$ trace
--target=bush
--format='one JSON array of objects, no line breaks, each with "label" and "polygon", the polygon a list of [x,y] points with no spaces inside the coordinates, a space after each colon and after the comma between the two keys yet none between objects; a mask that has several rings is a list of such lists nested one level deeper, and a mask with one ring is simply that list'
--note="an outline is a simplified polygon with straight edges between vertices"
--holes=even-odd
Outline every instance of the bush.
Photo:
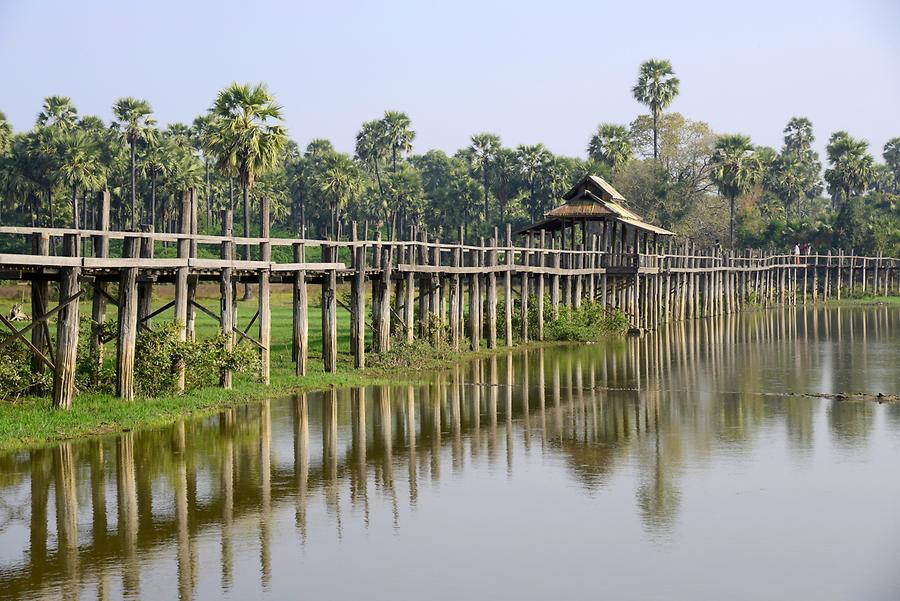
[{"label": "bush", "polygon": [[15,400],[22,396],[32,394],[44,394],[52,389],[52,371],[48,368],[38,374],[31,373],[31,351],[17,340],[0,350],[0,398],[7,400]]},{"label": "bush", "polygon": [[443,343],[435,345],[417,337],[411,344],[404,339],[396,339],[392,341],[391,349],[385,352],[372,354],[368,359],[368,364],[370,368],[389,370],[397,369],[420,370],[435,368],[444,362],[453,358],[453,352],[449,345]]},{"label": "bush", "polygon": [[[598,302],[583,301],[580,307],[576,309],[563,305],[559,306],[558,315],[555,319],[552,314],[552,306],[548,295],[544,297],[544,338],[548,341],[595,341],[603,338],[623,336],[627,332],[629,325],[627,318],[621,310],[608,310]],[[521,299],[514,299],[513,306],[512,325],[514,338],[518,338],[521,331]],[[528,304],[529,331],[533,333],[537,329],[538,315],[536,296],[530,296]],[[498,336],[505,337],[505,304],[501,302],[498,306]]]}]

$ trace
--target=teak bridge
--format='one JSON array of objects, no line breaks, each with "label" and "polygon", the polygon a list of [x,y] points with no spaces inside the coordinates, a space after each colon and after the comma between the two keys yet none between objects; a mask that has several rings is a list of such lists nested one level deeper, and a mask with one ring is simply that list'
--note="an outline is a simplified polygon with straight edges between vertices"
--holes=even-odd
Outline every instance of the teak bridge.
[{"label": "teak bridge", "polygon": [[[417,335],[455,348],[497,348],[501,335],[506,345],[544,338],[545,301],[555,317],[561,305],[578,308],[585,299],[624,313],[634,329],[649,330],[668,322],[739,312],[747,302],[765,306],[814,302],[860,289],[877,295],[900,289],[900,262],[897,258],[856,256],[852,253],[794,256],[748,251],[733,253],[719,249],[699,250],[689,241],[676,244],[669,237],[664,248],[653,234],[613,226],[595,234],[541,230],[528,232],[523,245],[515,246],[509,225],[502,246],[498,233],[479,244],[449,243],[413,232],[408,240],[383,240],[379,231],[371,241],[351,226],[350,241],[271,238],[268,201],[260,201],[260,237],[234,237],[232,210],[223,211],[221,237],[198,234],[196,193],[183,193],[177,234],[109,230],[109,193],[98,193],[99,230],[0,226],[0,235],[30,237],[32,254],[0,254],[0,280],[27,280],[31,287],[31,321],[23,327],[0,314],[7,335],[0,347],[19,341],[31,350],[33,371],[53,370],[53,406],[70,408],[74,396],[81,302],[88,289],[91,297],[91,356],[102,363],[107,339],[103,332],[108,304],[116,307],[116,390],[121,399],[134,399],[134,347],[139,329],[149,329],[151,319],[171,311],[182,340],[194,337],[198,310],[218,322],[229,349],[244,339],[260,349],[262,382],[269,383],[271,334],[271,283],[292,285],[293,323],[292,351],[296,375],[306,375],[308,360],[309,284],[321,289],[322,354],[325,372],[337,369],[337,305],[342,304],[351,315],[351,350],[356,368],[365,367],[366,329],[371,329],[372,351],[389,351],[393,337],[412,341]],[[236,287],[244,283],[258,284],[258,309],[245,326],[238,324]],[[217,282],[221,296],[218,311],[202,305],[196,297],[200,282]],[[151,303],[154,285],[174,284],[176,298],[153,311]],[[272,261],[272,246],[291,246],[293,262]],[[154,258],[155,248],[162,243],[177,247],[176,258]],[[338,284],[350,282],[349,306],[338,297]],[[201,258],[198,247],[213,246],[220,258]],[[58,283],[58,304],[50,309],[50,282]],[[220,386],[230,389],[233,375],[227,369],[220,374]],[[51,238],[62,239],[62,254],[50,255]],[[306,261],[313,248],[320,248],[321,262]],[[57,319],[55,350],[50,333],[50,318]],[[110,241],[115,241],[120,256],[112,256]],[[513,312],[518,313],[518,332],[513,331]],[[371,296],[371,319],[367,319],[367,296]],[[183,388],[184,365],[176,367]],[[250,260],[250,247],[258,248],[256,260]],[[532,310],[536,317],[533,330],[528,317]],[[236,257],[243,245],[244,259]],[[255,324],[257,337],[249,335]]]}]

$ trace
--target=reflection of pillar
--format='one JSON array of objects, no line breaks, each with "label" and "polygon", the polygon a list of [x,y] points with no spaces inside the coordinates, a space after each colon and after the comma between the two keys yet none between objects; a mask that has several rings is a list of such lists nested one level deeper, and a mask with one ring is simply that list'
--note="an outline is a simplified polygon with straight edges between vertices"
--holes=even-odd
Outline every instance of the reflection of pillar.
[{"label": "reflection of pillar", "polygon": [[175,424],[173,434],[173,446],[175,462],[175,505],[177,536],[177,565],[179,598],[183,600],[192,599],[193,587],[193,581],[190,545],[189,514],[187,488],[187,470],[185,452],[185,423],[181,421]]},{"label": "reflection of pillar", "polygon": [[306,533],[306,506],[309,465],[309,439],[308,416],[308,401],[306,393],[300,393],[295,399],[294,424],[294,467],[297,490],[296,496],[295,523],[302,537],[305,541]]},{"label": "reflection of pillar", "polygon": [[[95,548],[104,547],[107,534],[106,498],[105,477],[105,458],[103,444],[99,441],[92,441],[91,448],[90,466],[91,470],[91,500],[92,522],[92,541]],[[97,568],[98,573],[96,599],[105,599],[109,596],[106,565],[102,565]]]},{"label": "reflection of pillar", "polygon": [[435,384],[430,387],[429,394],[429,402],[431,409],[431,416],[432,420],[431,427],[432,434],[431,439],[431,478],[433,482],[437,482],[440,477],[441,443],[441,412],[443,400],[443,387],[439,384]]},{"label": "reflection of pillar", "polygon": [[488,375],[488,402],[489,424],[489,431],[488,450],[489,460],[492,464],[496,458],[497,431],[498,391],[498,368],[496,356],[491,356],[488,363],[489,368]]},{"label": "reflection of pillar", "polygon": [[554,407],[554,425],[555,431],[554,436],[562,438],[562,429],[563,425],[561,404],[560,373],[560,366],[558,358],[553,361],[552,378],[552,399]]},{"label": "reflection of pillar", "polygon": [[540,418],[542,445],[546,446],[547,436],[546,428],[547,429],[545,409],[545,365],[544,350],[540,347],[537,352],[538,356],[537,360],[538,368],[537,384]]},{"label": "reflection of pillar", "polygon": [[[513,407],[512,394],[512,379],[511,375],[513,367],[511,355],[507,355],[506,368],[507,376],[505,390],[505,407],[504,412],[505,416],[506,436],[507,473],[510,477],[512,473],[513,444],[512,433],[512,411]],[[527,415],[528,395],[528,385],[526,384],[524,388],[523,397],[523,404]],[[527,365],[528,360],[527,351],[523,355],[523,365]],[[528,436],[527,417],[526,419],[525,434],[526,440]]]},{"label": "reflection of pillar", "polygon": [[271,411],[270,400],[265,400],[260,407],[260,423],[259,427],[260,435],[260,477],[261,493],[260,516],[260,548],[261,584],[264,589],[268,589],[271,578],[271,551],[270,547],[271,537]]},{"label": "reflection of pillar", "polygon": [[383,485],[391,496],[395,529],[399,527],[399,514],[396,501],[396,492],[394,488],[392,447],[393,443],[392,423],[391,390],[388,386],[381,386],[376,388],[381,435],[381,444],[383,448],[382,469]]},{"label": "reflection of pillar", "polygon": [[451,399],[451,420],[452,442],[451,450],[453,470],[458,473],[462,467],[463,460],[461,430],[461,408],[460,403],[462,370],[459,365],[455,365],[450,389]]},{"label": "reflection of pillar", "polygon": [[64,575],[63,590],[65,598],[78,598],[78,503],[75,476],[75,464],[74,451],[70,442],[63,442],[58,445],[54,452],[54,463],[56,514],[59,557]]},{"label": "reflection of pillar", "polygon": [[410,506],[415,505],[417,498],[417,460],[416,435],[415,394],[414,389],[411,385],[407,386],[406,397],[406,418],[407,422],[406,426],[409,451],[408,467],[409,489],[409,496]]},{"label": "reflection of pillar", "polygon": [[30,482],[31,504],[30,537],[30,557],[31,569],[36,576],[42,574],[46,566],[48,523],[47,509],[50,483],[47,451],[39,449],[30,452],[31,477]]},{"label": "reflection of pillar", "polygon": [[233,483],[234,465],[234,409],[228,408],[219,415],[220,429],[220,435],[223,441],[223,448],[220,479],[220,491],[222,507],[221,526],[221,548],[220,557],[222,573],[222,591],[231,589],[233,569],[232,533],[234,502],[234,487]]},{"label": "reflection of pillar", "polygon": [[122,542],[120,546],[124,551],[124,562],[122,574],[123,587],[126,597],[133,598],[140,598],[139,581],[139,569],[137,558],[138,508],[134,464],[134,447],[133,432],[123,432],[117,440],[117,491],[118,527]]},{"label": "reflection of pillar", "polygon": [[470,387],[472,398],[473,426],[473,432],[470,443],[471,447],[470,453],[473,458],[479,454],[481,445],[480,437],[481,383],[480,360],[476,360],[471,363],[472,369],[472,381]]},{"label": "reflection of pillar", "polygon": [[[522,355],[522,409],[524,421],[524,442],[526,453],[530,452],[530,439],[531,435],[530,428],[530,395],[531,387],[529,365],[529,355],[528,351],[524,351]],[[511,430],[513,407],[514,369],[514,365],[512,353],[507,356],[507,388],[506,404],[508,440],[507,445],[509,460],[511,462],[512,447]]]},{"label": "reflection of pillar", "polygon": [[353,456],[352,483],[352,497],[353,502],[361,500],[364,508],[366,525],[368,525],[367,469],[367,457],[366,448],[367,442],[366,409],[365,398],[366,392],[365,388],[351,388],[352,436],[352,441],[354,452]]}]

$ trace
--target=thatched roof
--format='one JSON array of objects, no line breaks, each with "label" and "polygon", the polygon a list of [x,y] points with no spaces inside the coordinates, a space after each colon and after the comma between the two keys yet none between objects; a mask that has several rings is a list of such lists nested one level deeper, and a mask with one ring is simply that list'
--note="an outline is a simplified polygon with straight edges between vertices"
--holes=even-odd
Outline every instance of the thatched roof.
[{"label": "thatched roof", "polygon": [[655,234],[664,236],[675,235],[671,231],[645,222],[642,217],[625,207],[625,198],[610,184],[601,177],[588,175],[575,184],[563,197],[564,203],[547,212],[544,220],[519,230],[518,234],[543,229],[550,231],[559,229],[574,221],[619,221],[629,226]]}]

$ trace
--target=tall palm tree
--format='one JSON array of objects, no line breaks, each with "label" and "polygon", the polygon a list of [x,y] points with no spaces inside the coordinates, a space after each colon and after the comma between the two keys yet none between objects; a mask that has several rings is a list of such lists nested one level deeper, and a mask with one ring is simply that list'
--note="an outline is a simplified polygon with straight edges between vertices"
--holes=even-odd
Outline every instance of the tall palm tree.
[{"label": "tall palm tree", "polygon": [[5,115],[1,110],[0,112],[0,155],[5,155],[11,150],[13,137],[12,128]]},{"label": "tall palm tree", "polygon": [[797,152],[804,151],[810,148],[815,139],[813,132],[813,124],[807,117],[793,117],[789,121],[784,130],[784,141],[785,149],[792,152]]},{"label": "tall palm tree", "polygon": [[356,166],[348,155],[341,153],[331,153],[326,160],[326,167],[320,182],[320,190],[327,199],[331,214],[331,234],[336,237],[339,212],[361,188],[362,180]]},{"label": "tall palm tree", "polygon": [[415,137],[415,133],[411,128],[411,121],[405,113],[398,111],[386,111],[382,120],[384,140],[391,154],[392,160],[392,171],[396,173],[397,167],[398,155],[402,153],[409,153],[412,148],[412,143]]},{"label": "tall palm tree", "polygon": [[130,191],[131,211],[130,224],[133,230],[136,226],[137,205],[136,196],[136,150],[138,142],[144,142],[153,137],[153,127],[157,121],[151,116],[152,109],[149,103],[145,100],[128,97],[122,97],[113,106],[113,111],[116,121],[113,126],[122,132],[130,150]]},{"label": "tall palm tree", "polygon": [[516,155],[521,175],[527,183],[529,194],[528,206],[532,221],[537,221],[545,211],[543,203],[538,201],[536,194],[538,186],[546,171],[553,157],[543,144],[521,145],[516,148]]},{"label": "tall palm tree", "polygon": [[[250,219],[249,214],[250,190],[256,177],[275,166],[287,141],[286,128],[276,123],[282,121],[282,110],[263,83],[253,85],[233,83],[219,93],[211,110],[212,119],[209,126],[208,145],[217,160],[217,165],[224,174],[238,177],[243,192],[243,228],[245,238],[250,236]],[[244,252],[245,261],[250,259],[250,247],[245,245]],[[245,288],[244,299],[249,298],[249,284]]]},{"label": "tall palm tree", "polygon": [[885,162],[894,174],[895,184],[900,186],[900,137],[894,137],[887,141],[883,148],[883,153],[882,155]]},{"label": "tall palm tree", "polygon": [[492,164],[495,160],[501,147],[501,142],[498,135],[490,133],[480,133],[472,136],[470,145],[468,149],[473,165],[481,177],[483,192],[484,214],[485,222],[489,222],[489,185],[490,171]]},{"label": "tall palm tree", "polygon": [[493,162],[493,190],[499,206],[501,223],[506,223],[509,204],[514,197],[518,190],[520,181],[518,177],[518,167],[516,151],[508,148],[501,148],[497,153]]},{"label": "tall palm tree", "polygon": [[363,122],[361,129],[356,137],[355,156],[375,177],[381,196],[384,197],[384,188],[379,165],[381,160],[386,160],[391,151],[386,140],[385,123],[382,119]]},{"label": "tall palm tree", "polygon": [[672,102],[679,92],[679,80],[675,75],[670,61],[663,59],[651,59],[644,62],[640,67],[638,80],[632,91],[635,99],[650,108],[653,121],[653,135],[654,159],[658,158],[658,121],[662,113]]},{"label": "tall palm tree", "polygon": [[865,191],[873,175],[874,165],[874,160],[868,152],[868,145],[866,141],[852,138],[847,132],[841,131],[833,133],[825,150],[831,167],[825,171],[825,179],[829,186],[832,195],[833,211],[838,208],[838,198],[845,202],[855,194]]},{"label": "tall palm tree", "polygon": [[614,171],[625,165],[632,157],[632,148],[630,136],[627,127],[620,125],[608,123],[604,123],[599,125],[595,134],[591,137],[588,147],[588,154],[591,159],[606,164]]},{"label": "tall palm tree", "polygon": [[48,96],[44,101],[41,112],[39,113],[36,124],[40,127],[45,128],[51,128],[60,133],[65,133],[75,128],[78,122],[77,111],[69,97],[61,96]]},{"label": "tall palm tree", "polygon": [[71,189],[71,203],[73,227],[77,229],[81,226],[78,203],[78,190],[95,190],[105,185],[105,174],[94,142],[88,134],[83,131],[77,129],[61,136],[58,141],[58,168],[60,181]]},{"label": "tall palm tree", "polygon": [[167,135],[148,143],[141,158],[141,170],[144,176],[150,180],[150,200],[149,211],[151,228],[156,232],[157,198],[157,186],[158,178],[166,174],[170,165],[173,150],[176,145],[171,136]]},{"label": "tall palm tree", "polygon": [[760,162],[748,137],[739,134],[722,136],[717,142],[711,158],[711,179],[717,186],[721,194],[730,200],[729,236],[730,246],[734,247],[735,206],[736,198],[750,190],[759,180],[762,172]]}]

